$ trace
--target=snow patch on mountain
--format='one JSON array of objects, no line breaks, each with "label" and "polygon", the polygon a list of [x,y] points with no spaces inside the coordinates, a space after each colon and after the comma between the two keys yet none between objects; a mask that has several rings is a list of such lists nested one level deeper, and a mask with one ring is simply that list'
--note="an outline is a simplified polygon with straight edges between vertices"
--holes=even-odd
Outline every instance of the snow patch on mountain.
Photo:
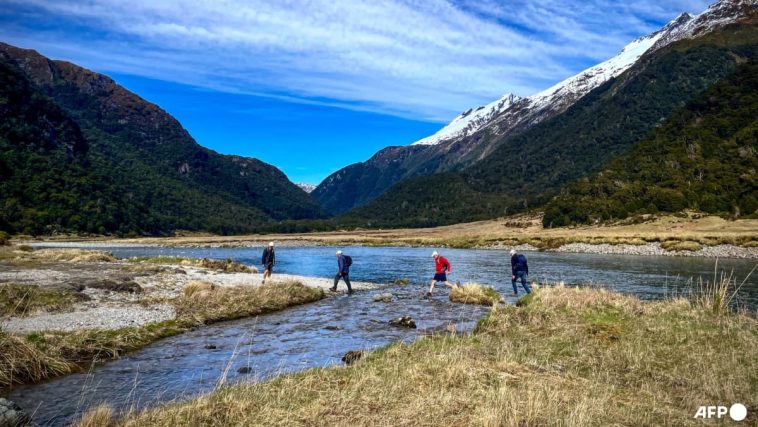
[{"label": "snow patch on mountain", "polygon": [[513,94],[507,94],[499,99],[486,105],[465,111],[436,133],[413,143],[412,145],[435,145],[443,141],[466,136],[474,132],[490,121],[496,116],[510,107],[521,98]]},{"label": "snow patch on mountain", "polygon": [[635,40],[623,48],[619,54],[608,60],[587,69],[553,86],[527,98],[523,98],[510,94],[480,108],[467,110],[433,135],[415,142],[411,145],[435,145],[448,141],[457,140],[493,124],[495,133],[500,133],[521,123],[535,124],[548,116],[548,111],[560,111],[605,82],[620,75],[636,63],[643,54],[657,50],[669,44],[682,39],[695,37],[709,32],[714,29],[737,21],[739,17],[755,16],[758,0],[722,0],[709,6],[707,10],[696,16],[683,13],[656,32]]},{"label": "snow patch on mountain", "polygon": [[315,190],[317,186],[312,184],[306,183],[296,183],[297,186],[307,193],[310,193]]}]

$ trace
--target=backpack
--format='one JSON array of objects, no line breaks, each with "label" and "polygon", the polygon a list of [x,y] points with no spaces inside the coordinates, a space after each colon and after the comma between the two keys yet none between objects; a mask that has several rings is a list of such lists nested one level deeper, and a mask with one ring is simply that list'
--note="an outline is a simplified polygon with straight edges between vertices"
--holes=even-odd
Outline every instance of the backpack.
[{"label": "backpack", "polygon": [[344,255],[345,260],[345,264],[344,265],[349,268],[352,264],[352,259],[350,256],[346,255]]}]

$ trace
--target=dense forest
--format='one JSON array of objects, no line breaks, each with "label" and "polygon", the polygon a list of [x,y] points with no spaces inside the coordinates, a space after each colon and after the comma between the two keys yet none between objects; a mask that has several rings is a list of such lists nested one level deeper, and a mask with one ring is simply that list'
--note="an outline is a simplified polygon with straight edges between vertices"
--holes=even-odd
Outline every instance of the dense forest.
[{"label": "dense forest", "polygon": [[736,216],[755,214],[758,210],[758,61],[752,60],[739,66],[736,72],[692,100],[686,106],[629,151],[610,162],[601,172],[580,180],[564,189],[559,196],[547,204],[544,219],[544,226],[563,226],[571,224],[623,218],[636,213],[677,212],[687,208],[710,213],[729,213]]},{"label": "dense forest", "polygon": [[324,217],[323,211],[313,199],[287,179],[281,171],[256,159],[221,155],[198,145],[178,122],[164,111],[121,87],[107,77],[65,62],[51,61],[34,52],[0,44],[0,63],[3,82],[0,91],[0,229],[13,233],[47,234],[60,232],[110,234],[168,234],[176,230],[202,230],[225,234],[253,231],[262,226],[284,220]]},{"label": "dense forest", "polygon": [[543,206],[565,186],[580,178],[601,170],[603,166],[638,142],[691,99],[734,71],[739,63],[758,57],[758,29],[754,26],[733,26],[699,38],[675,43],[646,57],[625,73],[591,92],[563,113],[501,143],[498,149],[482,161],[459,173],[439,174],[401,182],[373,201],[338,218],[342,223],[360,226],[433,226],[501,216],[531,208]]}]

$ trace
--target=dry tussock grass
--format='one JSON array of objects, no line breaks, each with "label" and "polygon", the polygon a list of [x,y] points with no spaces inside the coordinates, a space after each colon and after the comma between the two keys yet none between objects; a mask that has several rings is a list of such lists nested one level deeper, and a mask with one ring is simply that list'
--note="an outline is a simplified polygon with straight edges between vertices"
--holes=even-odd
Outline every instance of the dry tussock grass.
[{"label": "dry tussock grass", "polygon": [[192,280],[183,287],[182,292],[185,297],[191,297],[195,295],[202,298],[209,296],[210,292],[216,289],[216,285],[210,282],[198,280]]},{"label": "dry tussock grass", "polygon": [[73,263],[92,262],[114,262],[118,260],[109,252],[93,250],[73,249],[42,249],[31,252],[26,252],[23,258],[37,261],[48,262],[69,262]]},{"label": "dry tussock grass", "polygon": [[494,305],[498,303],[502,300],[502,296],[493,288],[479,284],[472,283],[457,287],[452,289],[449,295],[449,301],[467,304],[490,305]]},{"label": "dry tussock grass", "polygon": [[112,408],[105,404],[101,404],[87,411],[76,421],[72,425],[75,427],[109,427],[115,425],[114,412]]},{"label": "dry tussock grass", "polygon": [[409,345],[395,344],[366,356],[352,366],[320,369],[285,375],[263,383],[227,387],[192,401],[155,408],[128,416],[121,424],[132,427],[175,425],[489,425],[496,426],[567,425],[597,426],[616,425],[701,425],[693,417],[698,405],[708,402],[741,402],[752,408],[758,406],[758,357],[758,322],[755,317],[725,313],[717,315],[683,300],[652,303],[598,289],[557,287],[538,290],[524,307],[495,308],[470,337],[434,336]]}]

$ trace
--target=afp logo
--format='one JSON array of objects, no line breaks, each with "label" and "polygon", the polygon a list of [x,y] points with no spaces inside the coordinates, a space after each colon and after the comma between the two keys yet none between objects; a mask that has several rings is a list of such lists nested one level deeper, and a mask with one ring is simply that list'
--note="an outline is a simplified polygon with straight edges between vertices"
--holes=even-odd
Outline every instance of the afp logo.
[{"label": "afp logo", "polygon": [[731,419],[735,421],[743,421],[747,416],[747,409],[743,404],[737,403],[728,408],[725,406],[700,406],[695,415],[694,418],[699,419],[711,419],[713,418],[720,419],[728,413]]}]

